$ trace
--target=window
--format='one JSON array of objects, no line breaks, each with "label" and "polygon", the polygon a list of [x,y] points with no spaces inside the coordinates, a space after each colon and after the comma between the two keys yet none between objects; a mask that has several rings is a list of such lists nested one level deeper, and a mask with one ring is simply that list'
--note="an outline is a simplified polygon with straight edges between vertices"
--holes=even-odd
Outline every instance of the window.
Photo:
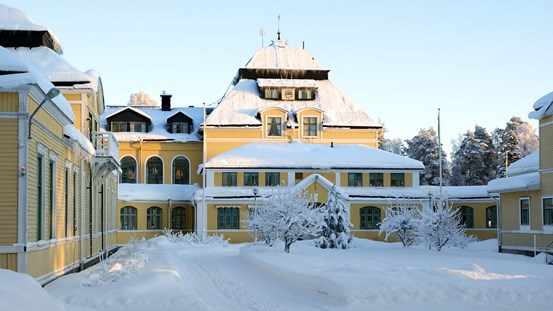
[{"label": "window", "polygon": [[162,209],[158,207],[151,207],[147,209],[147,229],[161,229],[162,227]]},{"label": "window", "polygon": [[111,122],[111,131],[114,132],[146,132],[146,123],[144,122],[135,122],[117,121],[113,121],[115,122]]},{"label": "window", "polygon": [[268,131],[267,136],[282,136],[282,118],[280,117],[267,117],[267,119]]},{"label": "window", "polygon": [[267,87],[264,91],[264,95],[266,99],[280,99],[280,96],[279,91],[277,88],[273,88]]},{"label": "window", "polygon": [[244,175],[244,186],[249,186],[251,187],[259,185],[258,178],[258,173],[256,172],[245,172]]},{"label": "window", "polygon": [[129,122],[129,132],[142,132],[142,133],[146,132],[146,123],[144,122]]},{"label": "window", "polygon": [[318,126],[317,117],[304,117],[303,120],[303,136],[317,136],[318,134],[317,135]]},{"label": "window", "polygon": [[72,203],[73,207],[72,216],[72,227],[73,236],[77,235],[76,234],[77,228],[77,198],[76,193],[77,195],[77,169],[75,169],[73,173],[73,184]]},{"label": "window", "polygon": [[363,229],[378,229],[379,225],[381,221],[381,211],[379,208],[375,207],[367,206],[369,207],[364,207],[360,209],[360,228]]},{"label": "window", "polygon": [[136,176],[136,171],[137,165],[136,161],[133,157],[129,156],[125,156],[120,160],[121,165],[122,173],[120,181],[122,183],[137,183]]},{"label": "window", "polygon": [[223,172],[222,175],[222,186],[225,187],[233,187],[237,186],[237,173],[235,172]]},{"label": "window", "polygon": [[497,228],[497,206],[494,205],[486,208],[486,228]]},{"label": "window", "polygon": [[468,206],[461,206],[460,209],[461,223],[463,226],[464,224],[466,228],[472,228],[474,227],[473,208]]},{"label": "window", "polygon": [[226,207],[224,208],[217,208],[217,229],[239,229],[239,207]]},{"label": "window", "polygon": [[43,211],[44,207],[44,159],[42,155],[39,155],[37,161],[37,174],[38,178],[37,179],[37,241],[42,240],[43,238],[43,231],[44,215]]},{"label": "window", "polygon": [[278,172],[266,172],[265,175],[265,186],[278,186],[280,183],[280,173]]},{"label": "window", "polygon": [[114,132],[126,132],[127,130],[127,122],[111,122],[111,131]]},{"label": "window", "polygon": [[301,88],[297,90],[297,99],[300,100],[308,100],[313,99],[313,90],[311,89],[307,89]]},{"label": "window", "polygon": [[190,132],[190,124],[187,122],[172,122],[171,125],[171,132],[174,133],[184,133],[189,134]]},{"label": "window", "polygon": [[189,161],[186,157],[182,156],[177,156],[173,161],[173,184],[189,184],[190,182],[189,171],[189,165],[190,167]]},{"label": "window", "polygon": [[390,174],[391,180],[391,187],[404,187],[404,174],[402,173],[392,173]]},{"label": "window", "polygon": [[153,156],[147,160],[146,167],[147,175],[146,173],[147,180],[146,184],[162,184],[163,182],[163,164],[162,159],[156,156]]},{"label": "window", "polygon": [[69,226],[70,206],[69,185],[69,175],[69,167],[66,167],[65,172],[64,194],[65,202],[65,223],[64,229],[65,237],[68,237],[69,231]]},{"label": "window", "polygon": [[136,230],[137,224],[137,209],[131,206],[126,206],[120,209],[120,229],[123,230]]},{"label": "window", "polygon": [[529,220],[530,198],[521,198],[519,199],[520,211],[520,225],[522,226],[526,226],[530,225]]},{"label": "window", "polygon": [[348,187],[362,187],[362,173],[348,173]]},{"label": "window", "polygon": [[185,229],[186,227],[186,212],[185,208],[181,207],[177,207],[172,210],[172,228],[175,229]]},{"label": "window", "polygon": [[549,226],[553,225],[553,198],[544,198],[543,201],[543,225],[547,225]]},{"label": "window", "polygon": [[54,190],[56,182],[55,179],[55,162],[51,161],[49,163],[49,176],[48,193],[49,197],[48,204],[48,223],[49,235],[49,239],[53,239],[55,235],[54,234],[54,218],[55,190]]},{"label": "window", "polygon": [[369,173],[369,185],[372,187],[383,187],[383,173]]}]

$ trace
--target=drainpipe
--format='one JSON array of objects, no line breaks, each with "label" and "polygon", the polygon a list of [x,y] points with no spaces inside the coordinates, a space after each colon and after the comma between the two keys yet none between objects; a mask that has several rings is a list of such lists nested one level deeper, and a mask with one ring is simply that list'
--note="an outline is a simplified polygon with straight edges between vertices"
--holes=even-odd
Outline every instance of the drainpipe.
[{"label": "drainpipe", "polygon": [[173,203],[172,199],[168,199],[168,212],[167,219],[168,223],[167,224],[167,228],[172,229],[171,222],[171,217],[172,203]]}]

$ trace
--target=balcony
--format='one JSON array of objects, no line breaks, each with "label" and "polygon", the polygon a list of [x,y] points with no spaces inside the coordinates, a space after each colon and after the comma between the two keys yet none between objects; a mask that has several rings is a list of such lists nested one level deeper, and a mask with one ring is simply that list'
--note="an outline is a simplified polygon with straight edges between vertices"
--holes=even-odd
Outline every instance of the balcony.
[{"label": "balcony", "polygon": [[119,144],[111,132],[93,132],[93,140],[96,146],[96,151],[94,159],[95,165],[94,174],[95,178],[100,178],[107,173],[110,173],[116,171],[121,174],[121,170],[119,160]]}]

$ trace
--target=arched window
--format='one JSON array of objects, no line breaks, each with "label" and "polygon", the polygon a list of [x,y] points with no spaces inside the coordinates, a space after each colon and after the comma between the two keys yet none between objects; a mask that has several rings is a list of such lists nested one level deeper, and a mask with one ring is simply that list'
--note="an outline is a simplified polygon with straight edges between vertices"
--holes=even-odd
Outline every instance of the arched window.
[{"label": "arched window", "polygon": [[497,206],[494,205],[486,208],[486,228],[497,228]]},{"label": "arched window", "polygon": [[122,183],[137,183],[136,173],[137,171],[137,165],[136,161],[133,157],[129,156],[124,156],[120,161],[121,165],[122,173],[120,181]]},{"label": "arched window", "polygon": [[125,206],[120,209],[120,229],[123,230],[136,230],[137,226],[137,209],[131,206]]},{"label": "arched window", "polygon": [[380,208],[376,207],[368,206],[360,209],[360,228],[363,229],[378,229],[379,225],[381,221],[381,212]]},{"label": "arched window", "polygon": [[190,164],[188,159],[186,157],[182,156],[177,156],[173,161],[173,184],[188,184],[190,183],[189,168]]},{"label": "arched window", "polygon": [[156,156],[153,156],[147,160],[146,167],[146,176],[147,180],[146,183],[149,184],[162,184],[163,182],[163,164],[162,159]]},{"label": "arched window", "polygon": [[161,229],[162,227],[162,209],[158,207],[151,207],[147,209],[147,229]]},{"label": "arched window", "polygon": [[172,210],[172,229],[185,229],[186,227],[186,212],[185,208],[181,207],[177,207]]},{"label": "arched window", "polygon": [[467,227],[465,228],[472,228],[474,227],[473,218],[473,208],[468,206],[461,206],[460,209],[461,220],[461,224],[463,224]]}]

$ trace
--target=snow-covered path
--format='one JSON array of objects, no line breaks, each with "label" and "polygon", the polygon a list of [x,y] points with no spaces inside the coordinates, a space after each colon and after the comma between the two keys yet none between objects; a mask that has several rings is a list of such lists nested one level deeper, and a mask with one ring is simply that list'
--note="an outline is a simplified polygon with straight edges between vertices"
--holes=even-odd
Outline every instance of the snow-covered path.
[{"label": "snow-covered path", "polygon": [[[181,255],[184,270],[189,282],[199,285],[194,289],[195,296],[201,299],[210,310],[265,310],[269,311],[290,310],[326,310],[320,304],[325,298],[310,292],[300,292],[296,289],[263,274],[250,265],[246,264],[239,256],[238,249],[234,247],[228,247],[214,254],[213,250],[207,252],[201,249],[183,251]],[[338,307],[331,301],[327,301],[332,310]]]}]

